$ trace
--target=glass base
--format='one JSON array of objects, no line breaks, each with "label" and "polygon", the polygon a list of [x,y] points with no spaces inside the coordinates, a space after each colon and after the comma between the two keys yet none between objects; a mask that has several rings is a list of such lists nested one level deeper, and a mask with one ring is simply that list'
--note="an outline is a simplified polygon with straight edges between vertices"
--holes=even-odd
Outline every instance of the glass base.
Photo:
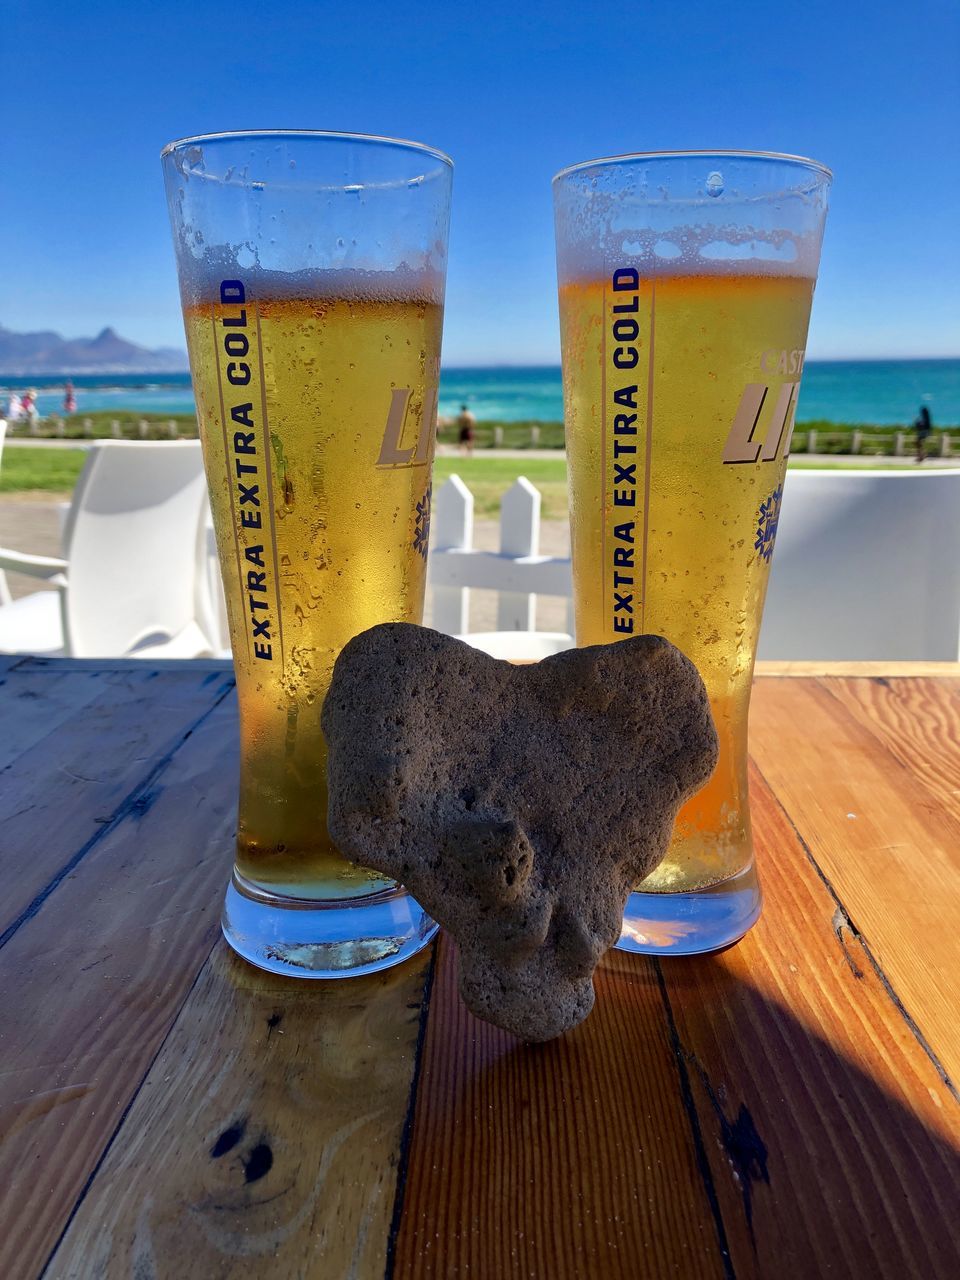
[{"label": "glass base", "polygon": [[738,940],[751,928],[760,915],[762,897],[753,862],[736,876],[702,890],[686,893],[632,893],[626,903],[622,934],[616,945],[618,949],[642,954],[665,955],[690,955],[718,950]]},{"label": "glass base", "polygon": [[261,969],[298,978],[319,979],[343,978],[371,973],[396,965],[420,951],[434,935],[438,925],[401,886],[364,898],[320,902],[274,897],[244,885],[235,872],[226,893],[221,921],[224,938],[239,955]]}]

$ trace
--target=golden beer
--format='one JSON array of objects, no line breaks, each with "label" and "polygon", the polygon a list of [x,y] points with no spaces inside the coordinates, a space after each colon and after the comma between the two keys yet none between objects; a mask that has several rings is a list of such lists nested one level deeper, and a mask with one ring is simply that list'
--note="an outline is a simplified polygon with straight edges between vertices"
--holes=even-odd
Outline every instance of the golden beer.
[{"label": "golden beer", "polygon": [[392,883],[344,860],[326,832],[326,752],[319,719],[336,657],[348,639],[379,622],[421,620],[424,595],[442,310],[436,299],[399,289],[394,276],[344,278],[332,272],[329,282],[314,277],[301,293],[289,286],[279,295],[254,277],[223,281],[210,299],[185,308],[185,321],[205,460],[223,575],[240,706],[241,756],[237,873],[245,888],[300,899],[345,899],[368,895]]},{"label": "golden beer", "polygon": [[814,280],[758,267],[755,274],[737,274],[731,266],[670,275],[666,267],[642,277],[631,267],[613,268],[604,277],[562,281],[560,295],[577,639],[579,645],[606,643],[631,634],[654,633],[667,637],[695,662],[707,686],[720,740],[720,760],[711,782],[681,809],[667,859],[639,888],[646,892],[689,892],[722,882],[750,865],[752,850],[747,792],[747,714],[752,673],[802,366]]}]

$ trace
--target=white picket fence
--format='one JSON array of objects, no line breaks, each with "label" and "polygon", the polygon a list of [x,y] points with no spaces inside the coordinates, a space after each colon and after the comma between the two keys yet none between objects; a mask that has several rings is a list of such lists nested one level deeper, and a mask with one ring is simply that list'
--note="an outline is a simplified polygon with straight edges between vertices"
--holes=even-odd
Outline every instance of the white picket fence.
[{"label": "white picket fence", "polygon": [[[439,488],[433,500],[431,516],[431,545],[428,570],[433,602],[433,627],[445,633],[471,637],[472,642],[500,656],[541,656],[573,645],[572,575],[570,558],[540,555],[541,493],[527,478],[520,476],[501,500],[499,550],[495,552],[478,550],[473,546],[474,497],[459,476],[453,475]],[[510,633],[536,633],[537,595],[567,598],[567,633],[538,632],[533,647],[510,643]],[[477,635],[470,628],[470,589],[495,590],[498,594],[496,632]]]},{"label": "white picket fence", "polygon": [[[789,477],[789,495],[781,515],[760,643],[760,657],[781,660],[957,660],[960,647],[960,468],[926,472],[799,471]],[[539,554],[541,494],[526,478],[519,478],[501,501],[499,552],[474,548],[474,497],[460,478],[454,475],[437,490],[433,502],[428,572],[432,595],[432,626],[465,639],[498,658],[538,659],[573,645],[572,582],[570,559]],[[483,589],[498,592],[496,632],[471,631],[470,592]],[[559,597],[567,600],[567,633],[536,632],[538,595]],[[210,580],[221,600],[215,545],[209,530]],[[222,645],[228,645],[225,614],[221,606]]]},{"label": "white picket fence", "polygon": [[[960,649],[960,470],[851,472],[810,470],[792,473],[779,527],[759,649],[761,658],[801,660],[957,660]],[[430,577],[434,592],[434,626],[439,630],[467,637],[477,646],[502,657],[540,657],[572,645],[573,611],[568,603],[567,635],[536,632],[536,595],[572,596],[571,565],[567,559],[539,555],[540,493],[521,477],[502,499],[499,553],[473,549],[473,498],[461,480],[454,476],[438,490],[434,505]],[[470,632],[470,588],[498,590],[497,632],[478,635]]]}]

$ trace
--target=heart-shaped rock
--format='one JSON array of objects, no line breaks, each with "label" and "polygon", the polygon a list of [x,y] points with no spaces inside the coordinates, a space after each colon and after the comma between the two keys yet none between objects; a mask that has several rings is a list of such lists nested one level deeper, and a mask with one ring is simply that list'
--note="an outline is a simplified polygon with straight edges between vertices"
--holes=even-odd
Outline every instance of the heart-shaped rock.
[{"label": "heart-shaped rock", "polygon": [[449,636],[408,623],[379,624],[348,642],[337,661],[321,719],[328,744],[329,832],[345,856],[400,880],[460,944],[462,997],[473,1012],[529,1041],[548,1040],[582,1021],[594,1006],[593,972],[602,954],[618,940],[626,896],[665,856],[679,806],[708,780],[717,762],[717,738],[702,680],[693,664],[665,638],[642,635],[604,646],[570,650],[525,667],[499,661]]}]

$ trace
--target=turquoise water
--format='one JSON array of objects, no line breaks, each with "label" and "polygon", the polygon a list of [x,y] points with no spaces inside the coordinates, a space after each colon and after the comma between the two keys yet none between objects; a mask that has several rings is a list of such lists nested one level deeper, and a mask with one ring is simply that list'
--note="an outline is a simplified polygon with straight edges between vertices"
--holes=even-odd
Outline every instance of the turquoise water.
[{"label": "turquoise water", "polygon": [[[894,426],[913,422],[922,401],[928,404],[934,425],[960,425],[960,360],[809,362],[804,370],[797,418],[799,422],[816,420]],[[562,419],[562,393],[559,367],[516,368],[444,369],[441,380],[440,413],[453,416],[465,402],[479,419],[511,421],[537,420],[554,421]],[[79,413],[101,410],[183,413],[193,411],[194,403],[188,374],[156,375],[82,375],[74,378]],[[62,383],[48,377],[0,379],[0,413],[5,406],[9,390],[38,386],[38,410],[44,415],[62,410]]]}]

